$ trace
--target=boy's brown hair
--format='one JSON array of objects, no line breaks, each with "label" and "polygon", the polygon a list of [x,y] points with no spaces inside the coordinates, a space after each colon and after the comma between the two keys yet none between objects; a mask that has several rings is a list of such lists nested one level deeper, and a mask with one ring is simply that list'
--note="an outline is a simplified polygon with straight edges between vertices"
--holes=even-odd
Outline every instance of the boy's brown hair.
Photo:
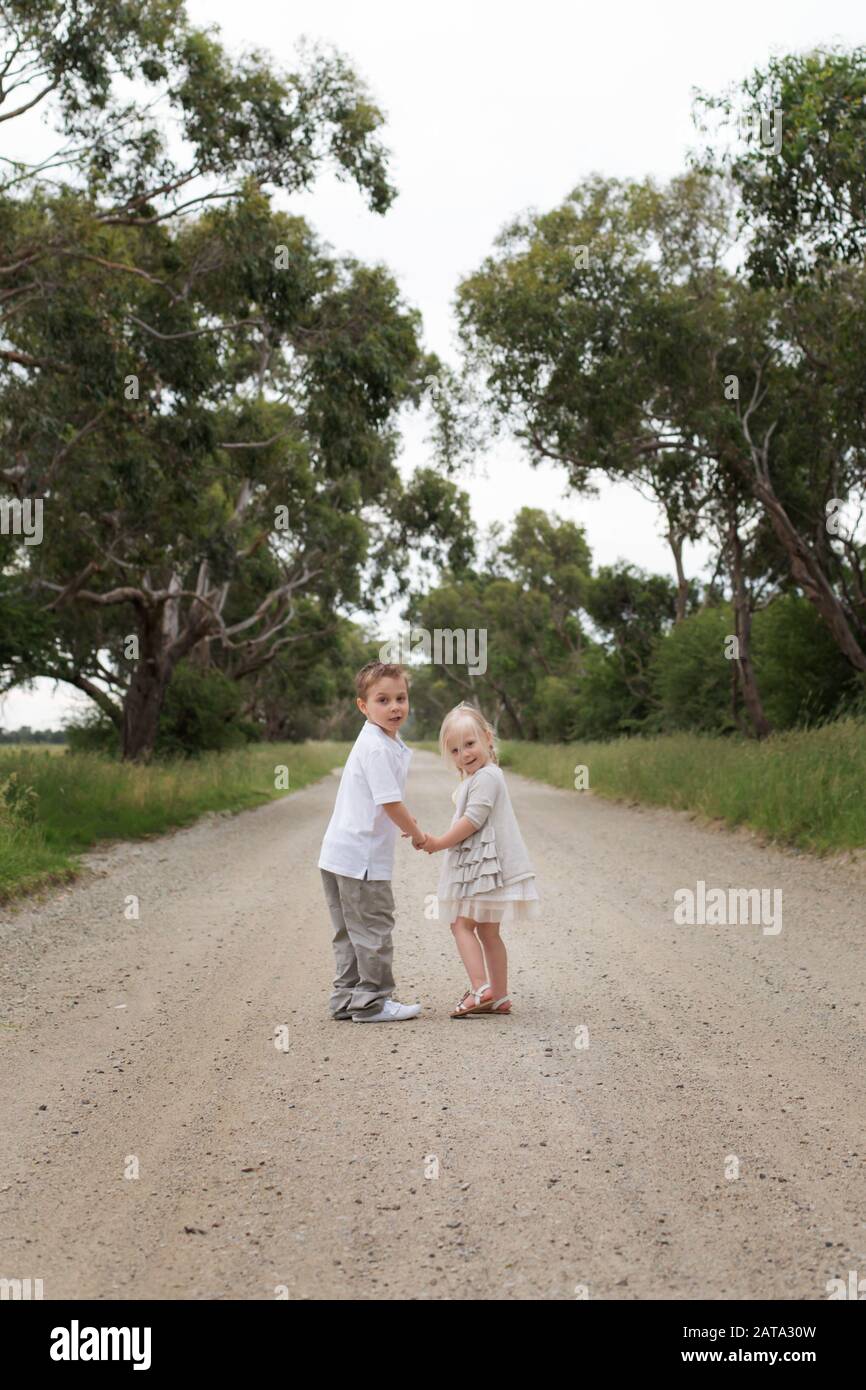
[{"label": "boy's brown hair", "polygon": [[409,686],[409,675],[402,665],[385,663],[378,661],[370,661],[357,674],[355,678],[355,685],[357,697],[365,701],[367,693],[373,685],[383,679],[404,679],[408,692]]}]

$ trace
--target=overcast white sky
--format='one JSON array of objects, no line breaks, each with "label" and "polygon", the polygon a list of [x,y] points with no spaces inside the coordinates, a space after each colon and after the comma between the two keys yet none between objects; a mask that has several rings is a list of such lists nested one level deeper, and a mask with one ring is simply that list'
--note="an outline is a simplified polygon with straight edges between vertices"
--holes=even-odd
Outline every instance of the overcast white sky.
[{"label": "overcast white sky", "polygon": [[[592,171],[623,177],[670,177],[683,168],[687,149],[698,142],[691,121],[692,87],[718,92],[776,54],[837,42],[852,46],[864,43],[864,0],[712,0],[624,0],[604,6],[548,0],[438,0],[426,10],[405,0],[298,0],[284,7],[265,0],[187,0],[194,22],[218,25],[230,49],[261,48],[289,68],[301,37],[334,45],[348,56],[387,116],[386,138],[399,197],[384,218],[368,212],[359,193],[329,178],[290,205],[308,218],[335,250],[389,265],[409,301],[423,312],[426,345],[447,360],[457,361],[450,304],[459,279],[478,265],[504,223],[526,207],[550,208]],[[597,501],[567,496],[559,469],[534,470],[511,448],[489,457],[470,485],[475,520],[482,530],[493,520],[507,521],[522,504],[545,507],[584,524],[597,565],[625,559],[649,569],[673,573],[654,509],[627,488],[606,488]],[[34,692],[13,692],[0,705],[2,725],[60,726],[69,710],[90,703],[65,687],[39,681]],[[407,430],[403,465],[408,471],[428,460],[422,424]],[[698,570],[703,554],[692,550],[689,570]]]}]

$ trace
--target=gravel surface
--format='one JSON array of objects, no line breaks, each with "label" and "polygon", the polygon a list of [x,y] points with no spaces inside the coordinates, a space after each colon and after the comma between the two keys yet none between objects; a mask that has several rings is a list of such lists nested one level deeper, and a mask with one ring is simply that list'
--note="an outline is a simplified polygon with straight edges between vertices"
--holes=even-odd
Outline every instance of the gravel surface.
[{"label": "gravel surface", "polygon": [[[511,1017],[452,1022],[447,1015],[465,985],[447,923],[425,917],[425,895],[434,894],[440,862],[397,842],[396,998],[424,1003],[419,1020],[376,1027],[334,1023],[326,1013],[331,971],[330,932],[315,860],[337,786],[331,778],[271,805],[138,844],[124,843],[89,855],[81,881],[3,914],[0,926],[0,1232],[0,1277],[41,1278],[48,1298],[337,1299],[825,1299],[827,1280],[866,1270],[863,1096],[864,868],[766,849],[748,836],[706,828],[677,813],[620,806],[507,775],[546,907],[544,921],[509,930]],[[757,924],[674,926],[673,891],[703,880],[711,887],[781,888],[784,929],[774,936]],[[415,752],[406,799],[424,828],[441,833],[450,822],[452,778],[433,755]]]}]

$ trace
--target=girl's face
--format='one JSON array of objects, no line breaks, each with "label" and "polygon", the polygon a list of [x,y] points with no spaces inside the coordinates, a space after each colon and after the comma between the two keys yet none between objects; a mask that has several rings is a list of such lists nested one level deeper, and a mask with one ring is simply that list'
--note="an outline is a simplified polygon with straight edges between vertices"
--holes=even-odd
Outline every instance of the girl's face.
[{"label": "girl's face", "polygon": [[470,721],[457,721],[448,733],[447,750],[457,769],[469,776],[491,760],[492,750],[488,740],[484,739],[476,725]]}]

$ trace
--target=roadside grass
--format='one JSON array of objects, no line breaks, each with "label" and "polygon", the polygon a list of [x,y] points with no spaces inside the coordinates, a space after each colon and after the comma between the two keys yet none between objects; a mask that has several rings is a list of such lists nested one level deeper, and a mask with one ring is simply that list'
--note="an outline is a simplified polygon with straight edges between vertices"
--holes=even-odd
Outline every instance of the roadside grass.
[{"label": "roadside grass", "polygon": [[[690,734],[623,739],[607,743],[546,744],[506,741],[500,747],[501,763],[518,773],[563,788],[574,788],[576,766],[587,767],[590,791],[613,800],[666,806],[758,831],[771,840],[820,854],[866,847],[866,720],[849,718],[815,728],[780,733],[763,742]],[[142,766],[124,764],[98,754],[71,753],[53,746],[0,746],[0,902],[76,874],[76,856],[100,842],[140,838],[187,825],[209,812],[235,812],[287,794],[274,786],[277,767],[288,767],[290,793],[322,777],[345,760],[350,743],[256,744],[241,750]],[[412,745],[436,752],[436,744],[425,740]]]},{"label": "roadside grass", "polygon": [[289,794],[322,777],[345,760],[351,744],[331,742],[301,744],[255,744],[236,751],[142,766],[122,763],[99,754],[65,753],[62,757],[43,749],[0,748],[0,902],[50,882],[75,877],[77,855],[103,841],[140,838],[189,824],[208,812],[236,812],[288,794],[275,788],[276,768],[288,768]]},{"label": "roadside grass", "polygon": [[783,732],[761,742],[684,733],[649,738],[635,737],[604,743],[541,744],[509,741],[500,744],[500,763],[523,775],[563,788],[574,788],[576,766],[587,767],[590,791],[610,799],[671,807],[760,832],[769,839],[821,855],[866,846],[866,720],[849,718],[809,729]]}]

